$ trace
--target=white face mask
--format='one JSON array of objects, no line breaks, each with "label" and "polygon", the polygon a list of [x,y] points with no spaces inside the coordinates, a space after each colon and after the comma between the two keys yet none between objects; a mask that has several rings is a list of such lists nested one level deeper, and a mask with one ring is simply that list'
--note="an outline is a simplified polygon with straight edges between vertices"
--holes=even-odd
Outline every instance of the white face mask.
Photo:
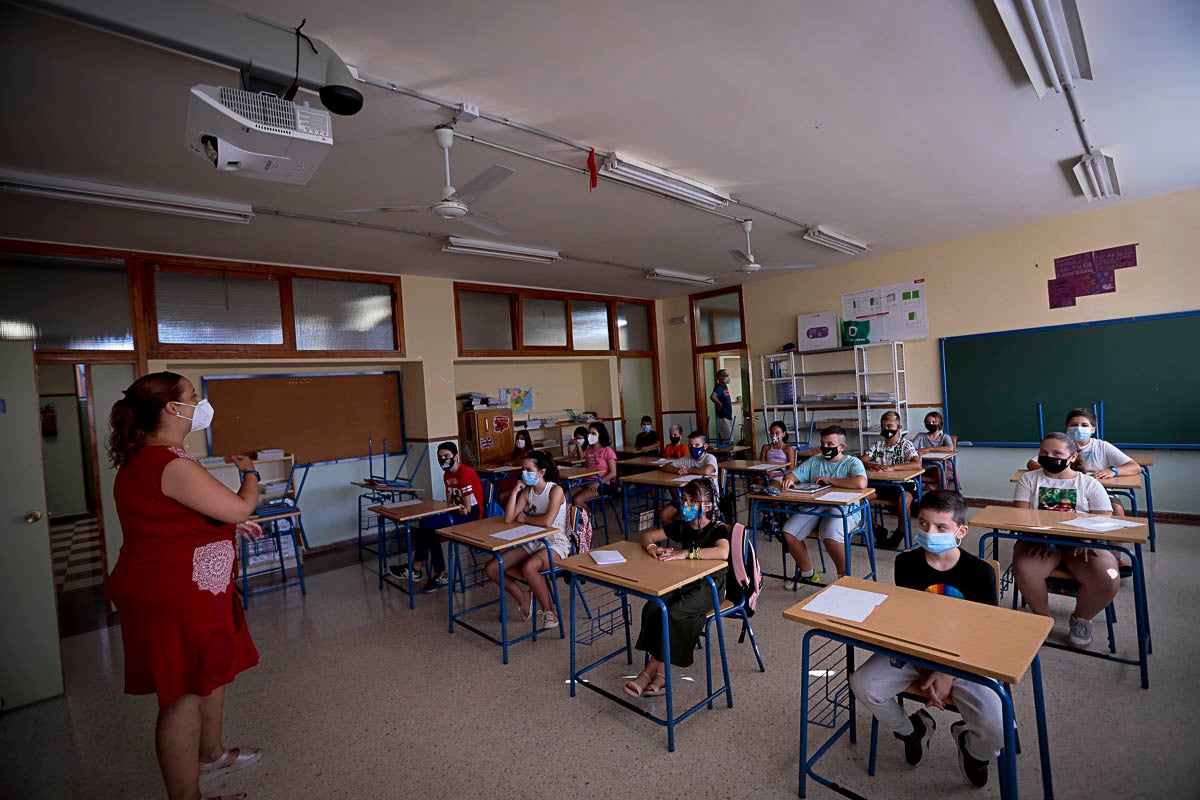
[{"label": "white face mask", "polygon": [[[194,408],[193,416],[190,419],[191,427],[189,432],[194,432],[206,429],[210,426],[215,413],[215,411],[207,399],[201,399],[198,404],[194,405],[177,402],[175,404]],[[176,413],[175,416],[184,419],[189,419],[180,414]]]},{"label": "white face mask", "polygon": [[598,434],[592,433],[587,436],[587,440],[589,444],[594,445],[598,443],[599,439]]}]

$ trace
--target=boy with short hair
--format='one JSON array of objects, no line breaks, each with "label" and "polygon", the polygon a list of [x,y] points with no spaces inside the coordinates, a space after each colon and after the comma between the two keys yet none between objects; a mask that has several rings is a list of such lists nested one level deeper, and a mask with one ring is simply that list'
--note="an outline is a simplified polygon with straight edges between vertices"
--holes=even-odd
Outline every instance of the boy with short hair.
[{"label": "boy with short hair", "polygon": [[640,423],[641,429],[635,439],[634,448],[640,452],[645,453],[658,451],[661,445],[660,435],[653,429],[653,421],[651,417],[647,415],[642,417]]},{"label": "boy with short hair", "polygon": [[[881,439],[876,441],[862,459],[867,470],[874,472],[887,472],[900,467],[919,467],[922,461],[913,442],[903,437],[903,425],[899,414],[895,411],[886,411],[881,417],[880,427]],[[896,548],[902,539],[904,532],[904,521],[911,513],[911,494],[903,493],[904,504],[902,509],[900,502],[901,493],[899,487],[876,487],[876,503],[892,509],[897,514],[897,528],[890,536],[885,528],[877,528],[875,532],[877,548]]]},{"label": "boy with short hair", "polygon": [[669,442],[664,447],[662,451],[662,457],[673,460],[677,460],[683,458],[688,455],[688,448],[687,444],[683,439],[683,427],[678,424],[674,424],[669,427]]},{"label": "boy with short hair", "polygon": [[[924,708],[906,717],[896,696],[917,680],[928,699],[926,705],[944,709],[951,694],[963,718],[950,726],[957,746],[960,769],[967,782],[978,788],[988,783],[988,762],[998,755],[1003,745],[1003,718],[1000,698],[988,687],[901,662],[894,664],[890,657],[876,653],[854,672],[849,681],[856,698],[904,744],[906,762],[914,766],[921,761],[937,724]],[[966,502],[958,492],[938,490],[926,494],[919,505],[917,547],[897,555],[895,562],[895,584],[904,587],[991,605],[997,602],[996,575],[991,565],[959,548],[968,531]]]},{"label": "boy with short hair", "polygon": [[[845,518],[845,530],[841,518],[816,516],[811,514],[797,513],[788,518],[783,527],[785,545],[795,561],[800,572],[799,580],[786,582],[785,587],[796,591],[800,583],[821,586],[821,580],[814,568],[805,543],[807,537],[819,524],[819,537],[834,564],[838,578],[846,574],[845,533],[857,528],[861,520],[861,511]],[[861,491],[867,488],[866,469],[857,457],[846,455],[846,431],[841,426],[831,425],[821,431],[821,454],[808,459],[782,477],[782,487],[787,490],[799,483],[814,483],[842,489]]]},{"label": "boy with short hair", "polygon": [[703,431],[692,431],[688,438],[688,454],[662,467],[661,471],[681,475],[691,475],[708,477],[713,486],[714,496],[719,496],[719,491],[716,480],[718,471],[716,456],[707,452],[706,436]]}]

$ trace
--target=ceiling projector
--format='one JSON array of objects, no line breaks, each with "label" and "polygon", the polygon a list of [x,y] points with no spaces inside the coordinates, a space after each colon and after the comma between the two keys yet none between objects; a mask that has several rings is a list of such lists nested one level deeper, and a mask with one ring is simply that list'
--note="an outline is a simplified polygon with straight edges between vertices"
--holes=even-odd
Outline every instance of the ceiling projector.
[{"label": "ceiling projector", "polygon": [[201,84],[191,87],[187,123],[186,147],[219,170],[257,179],[303,185],[308,183],[333,145],[331,116],[327,111],[293,103],[270,94]]}]

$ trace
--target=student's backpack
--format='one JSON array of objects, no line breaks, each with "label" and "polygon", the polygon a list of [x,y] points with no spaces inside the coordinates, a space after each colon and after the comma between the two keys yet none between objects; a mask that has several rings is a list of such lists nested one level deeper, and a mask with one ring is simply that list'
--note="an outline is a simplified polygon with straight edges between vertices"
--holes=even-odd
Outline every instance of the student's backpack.
[{"label": "student's backpack", "polygon": [[730,541],[730,562],[731,580],[727,581],[726,598],[736,605],[743,602],[748,616],[752,616],[756,612],[757,599],[763,587],[763,577],[753,544],[747,539],[745,526],[738,523],[732,526]]},{"label": "student's backpack", "polygon": [[590,551],[592,540],[592,528],[591,519],[586,509],[570,505],[567,512],[567,526],[569,531],[568,536],[572,546],[573,554],[581,554]]}]

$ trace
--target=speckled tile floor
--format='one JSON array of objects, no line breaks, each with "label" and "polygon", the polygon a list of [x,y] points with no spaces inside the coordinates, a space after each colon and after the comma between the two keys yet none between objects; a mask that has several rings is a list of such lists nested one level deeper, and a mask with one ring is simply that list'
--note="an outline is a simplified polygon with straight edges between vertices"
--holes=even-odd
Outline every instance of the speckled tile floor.
[{"label": "speckled tile floor", "polygon": [[[378,591],[372,574],[357,565],[312,576],[306,599],[293,590],[254,599],[248,617],[263,662],[230,687],[226,717],[227,745],[261,745],[267,752],[262,764],[209,786],[209,791],[248,791],[251,798],[445,798],[504,796],[514,798],[626,797],[691,798],[795,797],[796,783],[801,629],[780,616],[799,597],[769,579],[754,624],[769,671],[758,673],[748,646],[729,643],[735,707],[701,711],[678,727],[676,753],[667,752],[665,730],[588,691],[568,697],[568,644],[555,636],[515,646],[509,666],[502,666],[498,648],[465,631],[447,634],[445,592],[419,598],[415,612],[395,590]],[[1200,731],[1200,647],[1193,620],[1200,601],[1200,528],[1162,525],[1159,552],[1147,557],[1155,642],[1149,692],[1138,688],[1137,668],[1044,648],[1043,652],[1054,779],[1057,798],[1116,797],[1192,798],[1200,795],[1200,762],[1195,757]],[[120,627],[112,627],[63,640],[67,695],[0,716],[0,796],[8,798],[163,797],[153,752],[154,700],[122,695]],[[998,797],[995,775],[986,790],[970,790],[959,776],[947,715],[938,711],[939,726],[927,761],[914,770],[904,765],[898,741],[881,736],[879,773],[866,775],[868,717],[859,710],[860,742],[836,744],[822,763],[823,774],[869,798]],[[1040,797],[1031,692],[1018,686],[1015,701],[1026,748],[1018,763],[1022,796]],[[1133,643],[1129,587],[1119,598],[1118,647],[1127,654]],[[697,696],[705,678],[700,657],[679,684],[687,696]],[[616,689],[632,670],[617,659],[595,675]],[[1056,635],[1063,636],[1070,601],[1057,599]],[[881,556],[881,580],[891,580],[891,555]],[[778,551],[772,548],[762,556],[773,572],[778,566]],[[838,796],[810,783],[810,798]]]}]

